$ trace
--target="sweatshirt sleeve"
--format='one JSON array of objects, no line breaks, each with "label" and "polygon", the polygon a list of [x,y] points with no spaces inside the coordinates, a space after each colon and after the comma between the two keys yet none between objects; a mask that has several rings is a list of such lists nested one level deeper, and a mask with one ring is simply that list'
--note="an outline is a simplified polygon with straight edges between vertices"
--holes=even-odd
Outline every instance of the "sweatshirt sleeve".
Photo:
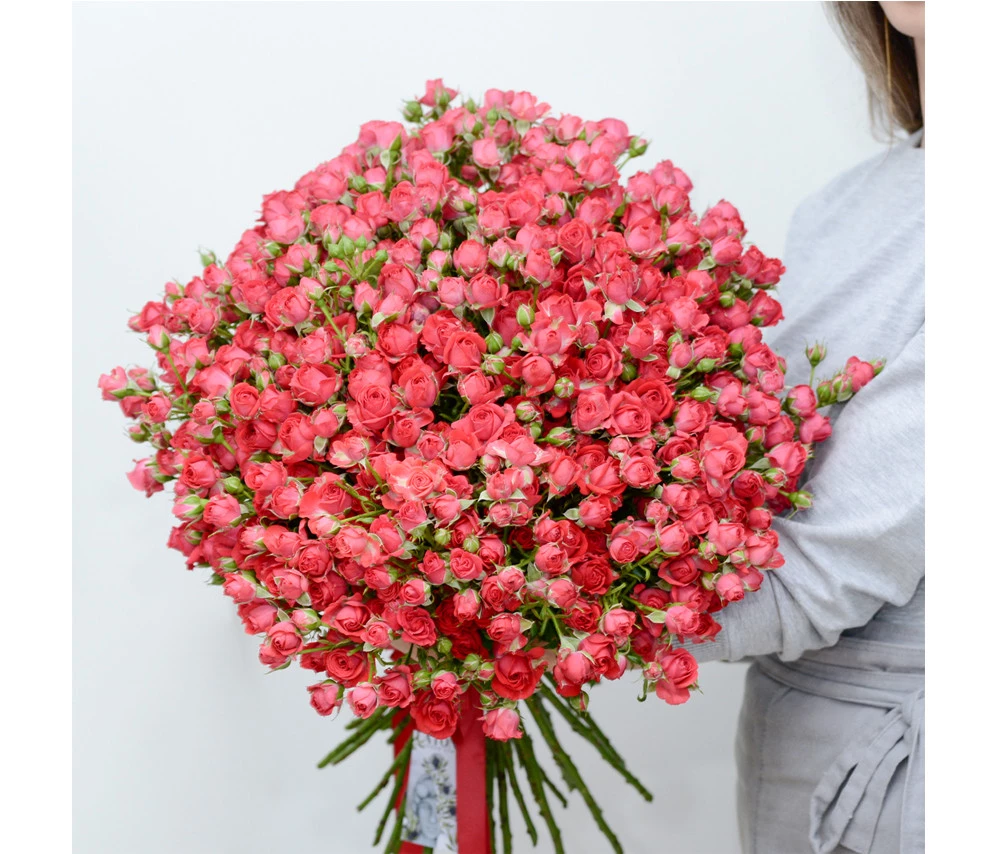
[{"label": "sweatshirt sleeve", "polygon": [[922,326],[898,356],[889,360],[882,373],[846,405],[835,421],[832,438],[819,445],[804,488],[813,493],[814,506],[793,516],[773,519],[785,565],[766,572],[762,588],[714,615],[722,627],[715,641],[686,646],[698,661],[729,660],[774,653],[790,662],[809,650],[832,646],[845,630],[866,624],[886,602],[899,607],[909,602],[924,574],[924,330]]}]

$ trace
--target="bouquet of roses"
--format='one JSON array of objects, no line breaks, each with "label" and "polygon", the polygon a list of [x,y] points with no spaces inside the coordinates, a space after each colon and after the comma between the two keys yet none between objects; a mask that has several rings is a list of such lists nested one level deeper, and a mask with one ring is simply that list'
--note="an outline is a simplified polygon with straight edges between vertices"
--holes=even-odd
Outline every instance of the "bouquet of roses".
[{"label": "bouquet of roses", "polygon": [[[785,268],[744,241],[745,227],[735,207],[722,201],[699,218],[691,211],[689,178],[668,160],[621,183],[620,167],[648,147],[619,121],[556,117],[530,93],[489,90],[481,101],[452,106],[457,93],[437,80],[403,110],[408,123],[371,121],[342,153],[263,201],[262,216],[223,262],[208,253],[202,274],[149,303],[129,323],[157,353],[155,370],[115,368],[99,385],[133,421],[130,436],[154,449],[128,477],[149,496],[173,480],[176,524],[168,541],[234,600],[247,632],[263,636],[259,659],[272,670],[298,663],[322,676],[309,690],[315,710],[328,716],[346,703],[354,714],[349,737],[320,764],[339,763],[380,732],[395,746],[396,757],[365,805],[387,786],[390,794],[375,842],[389,828],[387,851],[429,849],[442,837],[465,854],[494,851],[494,797],[505,853],[511,850],[507,805],[514,799],[534,840],[538,835],[522,779],[559,852],[563,849],[551,805],[566,796],[539,763],[526,720],[551,753],[568,789],[579,791],[616,851],[622,850],[553,726],[553,714],[591,742],[628,783],[650,798],[587,711],[587,688],[634,669],[647,691],[672,704],[685,702],[697,681],[697,665],[683,644],[710,641],[720,628],[711,615],[759,587],[764,570],[782,565],[771,514],[811,503],[798,484],[814,443],[830,436],[830,420],[817,410],[849,398],[879,371],[882,363],[853,360],[830,381],[784,389],[784,361],[762,342],[761,329],[782,319],[781,307],[769,293]],[[814,368],[825,355],[818,345],[806,351]]]}]

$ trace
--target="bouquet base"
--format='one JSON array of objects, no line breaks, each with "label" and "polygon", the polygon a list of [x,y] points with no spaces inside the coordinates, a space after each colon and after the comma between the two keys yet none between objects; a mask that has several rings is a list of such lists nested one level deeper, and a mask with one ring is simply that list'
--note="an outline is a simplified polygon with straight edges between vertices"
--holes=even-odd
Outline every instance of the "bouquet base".
[{"label": "bouquet base", "polygon": [[[433,750],[414,746],[422,734],[416,732],[411,715],[394,709],[379,710],[369,718],[351,721],[352,734],[320,763],[320,767],[340,763],[374,736],[386,732],[395,757],[374,790],[357,808],[361,811],[391,784],[390,796],[376,830],[374,845],[379,845],[388,829],[384,854],[513,854],[513,842],[509,818],[512,801],[520,813],[533,844],[538,845],[540,824],[545,826],[556,854],[566,852],[553,807],[555,802],[568,807],[568,792],[579,792],[614,853],[624,854],[624,849],[605,819],[602,810],[557,735],[552,712],[562,718],[574,732],[589,741],[614,770],[649,802],[653,796],[628,770],[624,761],[590,715],[571,700],[558,695],[546,676],[537,693],[523,702],[531,716],[536,736],[544,742],[567,790],[556,784],[539,761],[534,739],[527,729],[518,738],[504,742],[485,738],[480,707],[470,692],[463,697],[457,729],[451,739],[454,746],[453,761],[442,751],[442,759],[435,765]],[[419,794],[422,815],[428,815],[426,801],[430,795],[437,798],[437,826],[432,818],[421,828],[421,818],[408,802],[414,798],[409,786],[416,752],[431,758],[429,778],[438,780],[438,790],[429,795],[427,785]],[[442,832],[435,846],[428,844],[427,824]]]}]

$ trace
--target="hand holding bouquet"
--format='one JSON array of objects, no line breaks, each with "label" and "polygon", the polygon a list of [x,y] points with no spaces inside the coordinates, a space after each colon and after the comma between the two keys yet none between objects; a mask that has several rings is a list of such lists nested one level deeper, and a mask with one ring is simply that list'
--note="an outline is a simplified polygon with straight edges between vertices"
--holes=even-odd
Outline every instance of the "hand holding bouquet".
[{"label": "hand holding bouquet", "polygon": [[647,148],[621,121],[555,117],[531,94],[489,90],[481,102],[452,106],[457,92],[431,80],[423,97],[404,108],[410,126],[377,120],[363,126],[358,140],[285,191],[265,196],[261,218],[222,263],[209,254],[201,275],[150,303],[130,322],[157,353],[156,370],[115,368],[99,386],[133,421],[131,437],[153,447],[129,478],[149,495],[174,482],[176,525],[169,541],[235,600],[246,631],[263,636],[259,659],[272,670],[297,662],[320,675],[310,690],[312,706],[328,716],[346,704],[355,715],[350,736],[323,764],[341,761],[379,732],[388,736],[398,753],[382,782],[392,792],[378,831],[389,828],[388,852],[417,837],[406,807],[415,731],[458,745],[457,839],[462,854],[489,850],[490,797],[498,797],[504,850],[509,852],[508,795],[517,802],[534,839],[537,831],[514,768],[519,765],[557,850],[562,850],[551,804],[565,797],[539,764],[523,716],[529,715],[570,788],[580,792],[615,849],[622,850],[554,730],[553,712],[593,744],[626,781],[648,796],[586,711],[589,687],[635,669],[647,691],[672,704],[685,702],[698,681],[695,661],[682,644],[710,641],[720,628],[711,615],[760,586],[763,572],[782,563],[771,514],[811,502],[798,485],[813,445],[831,435],[821,408],[850,397],[877,374],[881,364],[853,360],[832,381],[785,390],[783,360],[761,341],[761,328],[781,320],[781,307],[769,293],[785,268],[744,241],[745,227],[733,205],[721,201],[699,218],[690,210],[690,179],[667,160],[620,183],[620,167]]}]

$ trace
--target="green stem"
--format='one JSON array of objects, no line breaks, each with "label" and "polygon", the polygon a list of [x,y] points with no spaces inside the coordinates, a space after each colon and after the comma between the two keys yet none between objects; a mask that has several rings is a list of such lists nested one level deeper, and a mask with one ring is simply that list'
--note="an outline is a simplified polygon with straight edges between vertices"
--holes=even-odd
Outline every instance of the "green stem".
[{"label": "green stem", "polygon": [[[411,737],[403,748],[400,754],[403,758],[400,769],[398,773],[388,802],[377,828],[373,845],[379,844],[389,817],[396,805],[401,792],[411,751],[414,743]],[[405,798],[403,798],[397,811],[397,818],[386,851],[389,852],[394,850],[390,847],[395,837],[398,846],[398,840],[401,833],[403,818],[405,814]]]},{"label": "green stem", "polygon": [[[506,744],[498,742],[487,743],[493,754],[493,769],[498,786],[499,808],[504,854],[512,854],[512,837],[508,813],[508,797],[506,777],[505,773],[506,763],[503,755],[510,749]],[[493,834],[493,851],[496,852],[495,837]]]},{"label": "green stem", "polygon": [[[597,724],[593,717],[588,712],[586,721],[593,733],[609,753],[618,756],[611,742]],[[558,700],[558,694],[550,688],[550,694]],[[555,686],[555,679],[550,679],[550,685]],[[623,766],[624,762],[619,755],[619,758]]]},{"label": "green stem", "polygon": [[334,320],[325,303],[325,299],[321,296],[315,300],[315,301],[322,311],[330,327],[336,328]]},{"label": "green stem", "polygon": [[564,809],[568,807],[568,799],[556,785],[547,774],[545,770],[539,764],[539,770],[543,784],[547,786],[560,802]]},{"label": "green stem", "polygon": [[540,814],[547,825],[553,844],[555,854],[565,854],[560,831],[555,821],[545,793],[540,774],[540,767],[535,756],[530,736],[525,732],[520,739],[514,742],[516,752],[527,777],[531,790],[539,809]]},{"label": "green stem", "polygon": [[538,838],[537,830],[533,822],[517,777],[513,757],[513,748],[505,747],[501,752],[501,757],[509,784],[523,816],[529,836],[532,841],[533,846],[537,846]]},{"label": "green stem", "polygon": [[551,719],[537,696],[527,698],[525,702],[530,711],[557,763],[569,788],[578,790],[588,806],[599,828],[611,844],[617,854],[624,854],[624,850],[616,836],[604,819],[602,810],[587,787],[573,762],[558,742]]},{"label": "green stem", "polygon": [[177,368],[168,347],[164,352],[164,354],[172,369],[181,387],[184,392],[184,396],[188,396],[190,393],[185,382]]},{"label": "green stem", "polygon": [[319,769],[331,764],[337,764],[345,759],[362,746],[377,732],[390,724],[391,714],[382,715],[374,715],[370,718],[363,720],[363,724],[355,728],[355,732],[336,747],[322,760],[318,764]]},{"label": "green stem", "polygon": [[358,812],[364,810],[388,784],[394,773],[403,766],[410,753],[404,749],[398,753],[381,779],[373,790],[357,807]]},{"label": "green stem", "polygon": [[398,854],[401,845],[403,824],[405,816],[406,799],[405,794],[399,804],[396,817],[391,834],[384,850],[384,854]]},{"label": "green stem", "polygon": [[387,740],[387,744],[394,744],[403,731],[411,722],[411,717],[406,716],[393,728]]},{"label": "green stem", "polygon": [[[493,748],[493,743],[487,740],[486,749],[486,788],[487,814],[491,852],[496,852],[496,830],[493,809],[494,802],[493,798],[494,782],[498,780],[497,775],[496,757]],[[501,821],[506,822],[506,813],[504,809],[501,814]],[[501,785],[501,789],[505,788]]]},{"label": "green stem", "polygon": [[566,721],[575,732],[590,742],[610,765],[622,775],[624,779],[648,801],[652,800],[653,796],[627,768],[624,760],[596,728],[589,714],[576,712],[569,705],[562,702],[560,697],[547,685],[540,683],[539,689],[541,693]]},{"label": "green stem", "polygon": [[335,486],[359,501],[365,509],[371,508],[372,511],[378,512],[382,509],[368,499],[363,497],[342,478]]}]

